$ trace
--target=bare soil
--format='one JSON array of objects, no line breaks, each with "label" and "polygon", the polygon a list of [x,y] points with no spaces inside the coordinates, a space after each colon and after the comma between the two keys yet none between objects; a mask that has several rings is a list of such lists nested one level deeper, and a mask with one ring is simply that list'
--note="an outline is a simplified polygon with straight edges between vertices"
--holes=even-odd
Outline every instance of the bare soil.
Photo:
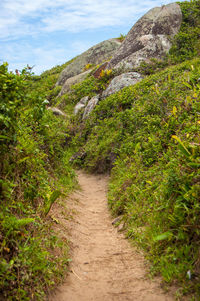
[{"label": "bare soil", "polygon": [[101,175],[89,175],[78,171],[78,178],[81,189],[72,194],[67,202],[67,206],[72,206],[73,219],[67,223],[71,225],[67,232],[68,237],[71,242],[71,257],[70,272],[67,276],[63,284],[49,297],[49,301],[122,301],[126,300],[137,301],[170,301],[175,300],[170,292],[165,293],[161,286],[161,280],[158,278],[150,280],[147,275],[147,265],[144,258],[141,253],[132,247],[129,242],[125,239],[123,234],[118,232],[117,228],[113,227],[111,217],[108,210],[106,197],[108,178]]}]

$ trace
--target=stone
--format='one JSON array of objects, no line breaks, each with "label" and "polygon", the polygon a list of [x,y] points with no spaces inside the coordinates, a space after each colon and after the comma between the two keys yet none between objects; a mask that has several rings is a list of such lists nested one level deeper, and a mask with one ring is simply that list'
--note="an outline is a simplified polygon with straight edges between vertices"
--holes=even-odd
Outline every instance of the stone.
[{"label": "stone", "polygon": [[89,70],[86,71],[77,75],[66,80],[59,94],[58,93],[58,97],[59,97],[69,92],[70,92],[71,88],[70,90],[71,86],[72,86],[78,83],[79,83],[84,80],[91,71]]},{"label": "stone", "polygon": [[65,116],[66,118],[67,115],[59,109],[55,107],[48,107],[47,109],[52,111],[54,115],[61,116]]},{"label": "stone", "polygon": [[112,221],[112,225],[115,225],[120,223],[123,217],[123,215],[121,215],[117,217]]},{"label": "stone", "polygon": [[127,72],[129,73],[124,73],[116,77],[112,80],[107,88],[102,94],[102,98],[105,98],[112,94],[116,93],[117,92],[123,88],[129,86],[133,85],[142,80],[143,78],[140,73],[134,72]]},{"label": "stone", "polygon": [[92,64],[97,65],[103,62],[104,61],[111,59],[110,58],[120,46],[121,42],[119,40],[115,39],[111,39],[102,42],[92,47],[88,50],[74,59],[61,73],[56,85],[64,85],[67,79],[75,76],[83,72],[84,68],[87,64]]},{"label": "stone", "polygon": [[82,98],[81,99],[76,105],[74,109],[74,114],[76,115],[81,109],[85,107],[89,99],[89,96],[86,96]]},{"label": "stone", "polygon": [[88,101],[87,107],[86,105],[84,112],[82,119],[84,119],[82,120],[86,119],[93,110],[97,104],[99,100],[100,96],[101,95],[97,95],[93,97]]},{"label": "stone", "polygon": [[101,65],[100,66],[92,75],[96,78],[100,78],[100,75],[103,70],[105,70],[108,64],[108,62],[104,63]]},{"label": "stone", "polygon": [[141,61],[149,61],[150,58],[154,58],[161,59],[169,50],[171,46],[170,38],[177,34],[180,28],[182,20],[182,13],[180,7],[177,3],[170,3],[172,4],[165,5],[161,7],[156,7],[152,9],[148,12],[140,19],[136,23],[131,29],[123,42],[120,47],[115,53],[109,63],[106,69],[117,69],[124,68],[124,70],[129,70],[140,65]]}]

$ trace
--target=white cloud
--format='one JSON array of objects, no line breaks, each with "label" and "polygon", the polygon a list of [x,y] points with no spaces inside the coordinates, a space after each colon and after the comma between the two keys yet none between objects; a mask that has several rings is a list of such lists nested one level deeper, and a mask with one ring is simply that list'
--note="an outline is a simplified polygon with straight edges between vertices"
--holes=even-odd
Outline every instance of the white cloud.
[{"label": "white cloud", "polygon": [[[171,0],[149,0],[141,2],[134,0],[36,0],[0,0],[0,61],[4,60],[9,62],[10,68],[13,70],[17,68],[21,70],[26,64],[35,65],[34,72],[39,73],[58,64],[62,64],[77,55],[83,52],[96,43],[100,42],[100,37],[107,38],[111,37],[108,28],[112,29],[110,32],[122,32],[125,28],[130,29],[135,22],[146,12],[151,8],[172,2]],[[99,38],[96,33],[97,29],[100,34]]]},{"label": "white cloud", "polygon": [[46,45],[38,47],[34,47],[30,44],[26,42],[21,43],[13,42],[7,45],[0,45],[0,53],[5,53],[4,57],[0,57],[0,64],[4,61],[9,62],[9,69],[13,71],[17,69],[21,70],[28,65],[33,66],[34,64],[33,73],[39,74],[44,71],[56,65],[62,64],[69,60],[74,56],[80,54],[86,50],[93,45],[87,42],[85,43],[80,41],[78,42],[73,42],[66,48],[47,43]]},{"label": "white cloud", "polygon": [[118,26],[132,21],[130,20],[136,21],[138,14],[142,14],[150,8],[159,5],[171,2],[170,0],[150,0],[140,3],[135,0],[85,0],[81,1],[69,0],[36,0],[32,1],[22,0],[5,0],[0,3],[0,38],[5,39],[12,39],[33,34],[39,34],[42,32],[53,32],[63,30],[67,32],[82,32],[83,30],[94,29],[110,26]]}]

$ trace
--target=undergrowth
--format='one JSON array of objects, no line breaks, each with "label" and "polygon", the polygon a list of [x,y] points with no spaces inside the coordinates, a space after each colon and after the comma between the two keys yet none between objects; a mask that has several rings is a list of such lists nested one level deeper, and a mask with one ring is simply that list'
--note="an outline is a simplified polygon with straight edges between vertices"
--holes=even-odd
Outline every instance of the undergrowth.
[{"label": "undergrowth", "polygon": [[101,101],[74,139],[75,144],[80,143],[85,155],[84,160],[75,160],[90,171],[101,172],[111,170],[111,179],[108,197],[110,207],[114,215],[122,215],[127,228],[127,236],[135,241],[146,250],[148,257],[152,263],[152,272],[161,272],[165,281],[171,283],[175,280],[182,284],[184,291],[197,292],[199,295],[199,258],[200,234],[199,230],[200,162],[200,142],[199,138],[200,120],[200,59],[196,59],[174,66],[170,67],[159,73],[148,77],[134,86],[125,88]]},{"label": "undergrowth", "polygon": [[[35,80],[34,76],[25,69],[18,75],[8,71],[8,67],[5,63],[0,66],[0,127],[1,133],[0,138],[1,142],[0,149],[0,168],[1,172],[0,183],[0,300],[44,300],[47,289],[60,281],[63,272],[66,268],[69,259],[67,242],[53,232],[52,221],[48,216],[51,206],[58,198],[66,195],[75,186],[75,176],[69,164],[70,151],[65,148],[67,136],[66,129],[69,123],[69,119],[55,116],[46,107],[48,102],[45,97],[45,89],[42,94],[41,89],[32,89],[32,84]],[[55,250],[59,250],[60,257],[55,256]]]},{"label": "undergrowth", "polygon": [[[178,283],[181,288],[181,294],[192,293],[195,300],[199,300],[200,292],[200,263],[199,259],[200,237],[199,220],[200,204],[200,141],[199,137],[200,121],[200,79],[199,40],[200,0],[187,2],[179,2],[183,15],[183,19],[180,31],[172,40],[172,47],[168,55],[161,61],[153,60],[149,63],[142,63],[137,71],[148,76],[139,83],[101,100],[87,120],[82,123],[79,115],[72,119],[71,134],[77,133],[72,142],[73,146],[79,147],[79,151],[74,158],[75,163],[91,172],[111,172],[111,179],[109,187],[108,202],[113,215],[122,215],[127,231],[127,237],[146,251],[146,255],[152,264],[152,274],[161,273],[165,282],[169,284]],[[101,82],[90,75],[86,80],[75,86],[67,100],[76,103],[84,96],[92,96],[104,89],[115,74],[113,73],[99,90]]]},{"label": "undergrowth", "polygon": [[[146,251],[146,255],[152,264],[152,274],[161,273],[166,283],[178,283],[182,288],[182,294],[192,293],[195,301],[200,299],[200,263],[199,259],[200,239],[199,219],[200,205],[200,77],[199,40],[200,0],[195,0],[190,2],[179,2],[183,15],[183,21],[179,32],[172,41],[172,47],[168,55],[161,61],[153,60],[149,63],[142,63],[137,71],[148,76],[135,86],[128,87],[100,101],[88,119],[82,123],[80,116],[70,117],[75,103],[85,96],[91,97],[105,89],[113,77],[117,75],[113,70],[103,71],[98,79],[91,74],[82,82],[71,87],[71,92],[59,98],[56,97],[61,89],[56,83],[60,73],[69,62],[45,72],[40,76],[35,76],[23,70],[20,76],[8,72],[6,63],[0,66],[0,124],[1,134],[0,189],[1,193],[0,206],[0,298],[7,300],[42,300],[48,288],[58,282],[69,258],[67,254],[67,242],[59,238],[53,232],[48,214],[54,201],[71,190],[75,184],[74,175],[69,161],[74,149],[79,149],[73,160],[76,164],[93,172],[112,172],[108,195],[109,205],[113,215],[121,215],[127,231],[127,237]],[[62,105],[68,117],[56,117],[45,107],[49,105]],[[60,249],[60,257],[54,255],[55,250]],[[85,68],[94,67],[89,65]]]}]

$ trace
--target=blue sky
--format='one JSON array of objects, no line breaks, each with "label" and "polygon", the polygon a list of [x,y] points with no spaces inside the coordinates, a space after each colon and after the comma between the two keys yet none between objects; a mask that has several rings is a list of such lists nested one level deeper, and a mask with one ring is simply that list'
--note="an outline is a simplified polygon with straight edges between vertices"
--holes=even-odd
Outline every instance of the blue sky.
[{"label": "blue sky", "polygon": [[131,0],[53,0],[0,0],[0,63],[7,61],[11,70],[19,69],[20,70],[28,64],[31,66],[35,65],[33,71],[38,74],[54,66],[65,62],[88,49],[90,47],[104,40],[119,36],[121,34],[126,34],[138,19],[151,8],[173,2],[169,0],[149,0],[145,1]]}]

